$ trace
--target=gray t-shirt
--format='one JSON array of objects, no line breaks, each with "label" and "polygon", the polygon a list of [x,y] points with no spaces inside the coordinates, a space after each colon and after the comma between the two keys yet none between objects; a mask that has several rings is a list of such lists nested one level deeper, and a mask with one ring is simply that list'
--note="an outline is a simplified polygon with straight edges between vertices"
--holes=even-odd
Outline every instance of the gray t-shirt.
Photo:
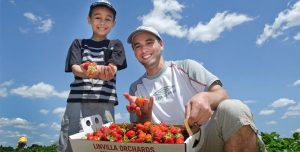
[{"label": "gray t-shirt", "polygon": [[[189,99],[197,93],[207,91],[210,85],[214,82],[219,80],[218,78],[207,70],[200,64],[194,60],[186,59],[188,60],[174,61],[166,61],[164,66],[160,72],[153,76],[148,76],[145,74],[132,84],[131,85],[129,93],[136,96],[154,96],[154,101],[152,117],[152,122],[157,123],[164,122],[174,124],[183,124],[185,115],[185,106]],[[135,122],[136,118],[134,114],[131,114],[130,119],[131,122]]]}]

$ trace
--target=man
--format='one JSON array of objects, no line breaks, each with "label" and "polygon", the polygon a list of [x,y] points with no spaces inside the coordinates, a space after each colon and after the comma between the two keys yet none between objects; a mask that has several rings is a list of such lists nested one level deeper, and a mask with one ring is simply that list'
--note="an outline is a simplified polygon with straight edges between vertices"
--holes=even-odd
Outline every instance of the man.
[{"label": "man", "polygon": [[201,125],[205,126],[205,131],[203,135],[205,136],[204,143],[199,151],[210,152],[229,151],[227,152],[257,151],[259,142],[260,147],[264,150],[263,144],[252,119],[252,115],[250,109],[239,100],[228,99],[229,97],[220,80],[214,75],[207,70],[200,64],[193,60],[171,61],[164,61],[162,54],[164,43],[159,33],[152,27],[140,26],[128,36],[128,42],[131,46],[138,61],[144,66],[146,73],[131,85],[129,93],[123,95],[130,101],[134,101],[137,96],[151,96],[149,102],[146,102],[143,109],[141,109],[141,114],[136,117],[133,113],[130,118],[132,122],[142,122],[150,120],[156,123],[164,122],[172,124],[183,124],[184,120],[188,120],[189,125]]}]

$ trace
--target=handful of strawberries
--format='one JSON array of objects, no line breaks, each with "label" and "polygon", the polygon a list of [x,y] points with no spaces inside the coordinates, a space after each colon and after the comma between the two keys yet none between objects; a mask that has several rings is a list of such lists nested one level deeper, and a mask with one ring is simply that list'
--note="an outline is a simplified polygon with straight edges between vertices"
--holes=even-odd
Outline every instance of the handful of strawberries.
[{"label": "handful of strawberries", "polygon": [[141,97],[137,97],[135,101],[129,103],[131,104],[127,105],[126,104],[126,108],[128,112],[134,112],[137,114],[135,115],[141,116],[142,112],[141,114],[141,109],[143,108],[145,101],[146,103],[147,98],[144,96],[139,96]]},{"label": "handful of strawberries", "polygon": [[157,144],[161,143],[174,144],[183,144],[188,135],[184,126],[178,127],[179,126],[170,125],[170,126],[165,123],[155,124],[149,121],[148,121],[144,123],[131,124],[127,124],[123,123],[119,124],[113,123],[108,127],[102,127],[96,131],[92,133],[88,133],[86,136],[86,140],[107,141],[117,142],[132,143],[150,143]]},{"label": "handful of strawberries", "polygon": [[87,62],[82,63],[82,67],[87,71],[87,75],[90,77],[93,77],[97,75],[97,63],[95,62],[85,61]]}]

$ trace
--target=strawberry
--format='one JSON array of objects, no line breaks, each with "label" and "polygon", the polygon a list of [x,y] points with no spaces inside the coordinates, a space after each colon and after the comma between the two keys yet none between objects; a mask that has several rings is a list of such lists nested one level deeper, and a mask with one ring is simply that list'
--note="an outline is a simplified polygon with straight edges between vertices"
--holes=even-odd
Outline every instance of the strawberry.
[{"label": "strawberry", "polygon": [[148,121],[146,121],[145,123],[144,121],[144,125],[143,123],[145,130],[149,130],[152,125],[152,122]]},{"label": "strawberry", "polygon": [[163,138],[164,143],[173,144],[174,144],[174,138],[172,133],[169,132],[165,134]]},{"label": "strawberry", "polygon": [[180,138],[177,138],[175,142],[177,144],[183,144],[184,142],[184,140]]},{"label": "strawberry", "polygon": [[137,123],[136,126],[137,129],[139,130],[139,129],[144,131],[145,129],[144,125],[140,123]]},{"label": "strawberry", "polygon": [[152,143],[152,135],[150,134],[146,134],[145,139],[146,142],[151,143]]},{"label": "strawberry", "polygon": [[141,143],[144,142],[145,139],[143,138],[138,138],[134,141],[137,143]]},{"label": "strawberry", "polygon": [[135,111],[137,116],[141,116],[142,114],[140,107],[136,107],[136,110]]},{"label": "strawberry", "polygon": [[138,107],[142,107],[143,106],[145,101],[145,97],[141,96],[142,97],[137,97],[135,101],[135,102]]},{"label": "strawberry", "polygon": [[88,76],[95,76],[96,75],[98,70],[97,69],[97,63],[95,62],[93,62],[89,64],[88,67],[87,72]]},{"label": "strawberry", "polygon": [[87,62],[82,63],[82,67],[86,70],[88,70],[89,64],[92,62],[89,61],[85,61]]},{"label": "strawberry", "polygon": [[179,128],[174,126],[170,126],[170,132],[175,135],[176,134],[180,132],[180,129]]},{"label": "strawberry", "polygon": [[126,132],[126,136],[130,139],[134,137],[136,135],[135,131],[131,130],[130,130]]}]

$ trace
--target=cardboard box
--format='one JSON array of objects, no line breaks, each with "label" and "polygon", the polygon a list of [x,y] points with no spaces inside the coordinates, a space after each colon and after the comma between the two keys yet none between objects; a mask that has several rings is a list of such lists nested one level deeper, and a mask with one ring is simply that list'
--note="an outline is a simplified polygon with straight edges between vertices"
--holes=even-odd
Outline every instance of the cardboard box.
[{"label": "cardboard box", "polygon": [[[83,128],[84,131],[73,135],[69,136],[70,141],[73,152],[198,152],[201,147],[203,143],[204,137],[204,129],[203,127],[196,133],[192,136],[191,136],[186,139],[184,144],[161,144],[139,143],[123,143],[104,141],[94,141],[83,139],[87,133],[89,133],[93,131],[98,127],[98,128],[102,126],[102,120],[100,116],[98,117],[97,115],[96,117],[92,116],[81,121]],[[92,120],[96,118],[99,119],[99,117],[100,117],[101,120],[99,124],[92,124],[96,122]],[[111,124],[109,124],[104,124],[104,126],[107,126]],[[89,121],[93,123],[85,123]],[[90,124],[86,126],[85,125],[85,124]]]}]

